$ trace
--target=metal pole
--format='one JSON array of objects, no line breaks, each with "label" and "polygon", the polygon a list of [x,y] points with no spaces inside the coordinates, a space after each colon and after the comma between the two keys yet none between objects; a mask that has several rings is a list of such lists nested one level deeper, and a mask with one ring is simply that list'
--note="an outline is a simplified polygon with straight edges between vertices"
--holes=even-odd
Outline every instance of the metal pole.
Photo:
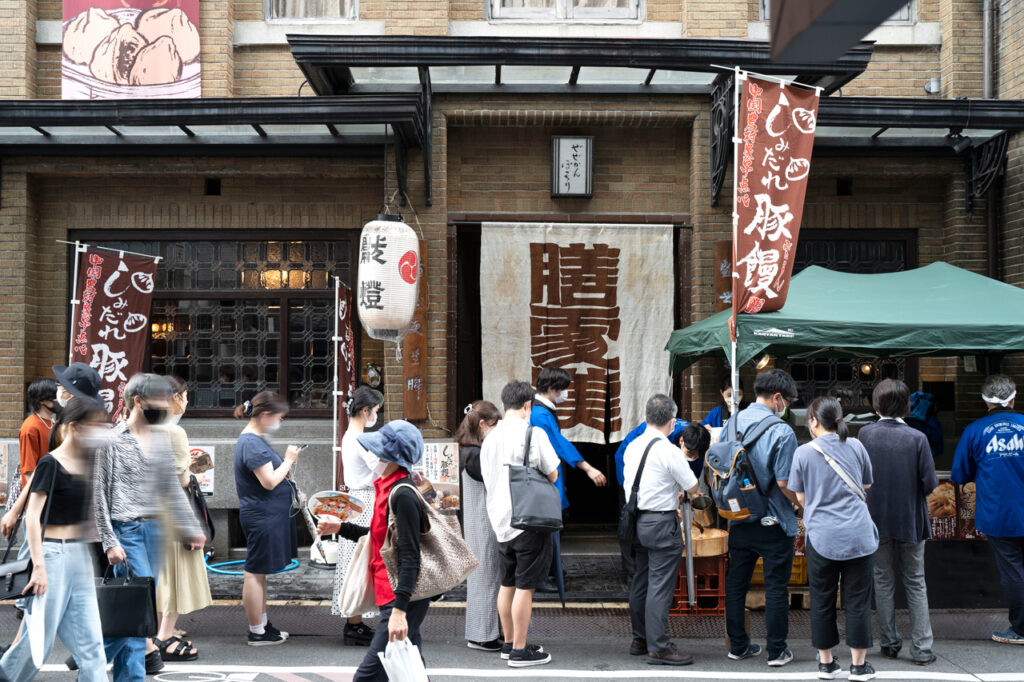
[{"label": "metal pole", "polygon": [[335,329],[333,338],[334,350],[333,405],[332,440],[332,448],[331,452],[332,462],[332,488],[338,487],[337,474],[337,469],[339,442],[338,444],[339,390],[338,380],[339,374],[339,357],[341,349],[340,330],[340,277],[334,276],[335,286],[334,315]]},{"label": "metal pole", "polygon": [[[73,277],[72,281],[73,287],[71,299],[71,313],[69,337],[68,358],[68,364],[70,365],[72,361],[73,355],[76,319],[76,310],[79,302],[77,299],[77,279],[79,264],[80,253],[84,252],[89,246],[76,241],[73,243],[75,247],[73,267]],[[73,242],[63,242],[63,240],[57,240],[63,243],[71,244]]]},{"label": "metal pole", "polygon": [[993,99],[993,62],[994,4],[993,0],[984,0],[983,5],[983,98],[988,99]]},{"label": "metal pole", "polygon": [[[732,226],[732,278],[736,277],[736,265],[738,257],[737,251],[739,214],[737,208],[738,177],[739,171],[739,156],[742,152],[741,146],[742,142],[739,123],[741,116],[739,109],[740,97],[741,78],[745,78],[745,74],[735,67],[734,86],[734,154],[733,203]],[[730,372],[731,376],[731,414],[735,415],[738,408],[738,402],[739,380],[737,362],[738,316],[736,296],[732,300],[734,327],[731,342]]]}]

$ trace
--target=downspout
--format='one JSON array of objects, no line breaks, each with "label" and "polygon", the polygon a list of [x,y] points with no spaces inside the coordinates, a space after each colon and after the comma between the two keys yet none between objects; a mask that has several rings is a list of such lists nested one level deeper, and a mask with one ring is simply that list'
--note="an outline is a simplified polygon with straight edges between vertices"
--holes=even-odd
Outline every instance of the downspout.
[{"label": "downspout", "polygon": [[995,14],[994,0],[984,0],[983,5],[983,98],[988,99],[993,99],[993,54]]},{"label": "downspout", "polygon": [[[987,276],[998,280],[999,270],[998,255],[999,245],[998,222],[998,205],[1001,200],[1001,178],[997,178],[990,187],[986,199],[987,263]],[[988,99],[994,98],[994,87],[993,68],[994,56],[995,4],[994,0],[984,0],[983,5],[983,98]]]}]

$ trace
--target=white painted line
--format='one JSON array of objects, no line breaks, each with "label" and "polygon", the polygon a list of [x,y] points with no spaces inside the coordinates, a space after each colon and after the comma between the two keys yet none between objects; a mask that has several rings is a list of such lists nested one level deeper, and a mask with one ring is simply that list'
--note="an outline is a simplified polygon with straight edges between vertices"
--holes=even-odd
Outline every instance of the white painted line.
[{"label": "white painted line", "polygon": [[[749,672],[703,671],[699,669],[673,670],[658,669],[597,671],[533,667],[528,669],[518,670],[506,668],[473,669],[431,668],[427,670],[428,675],[436,676],[477,679],[523,678],[617,679],[694,679],[717,680],[817,680],[817,673],[812,671],[783,673],[777,672],[753,673]],[[353,666],[258,666],[236,665],[204,665],[168,663],[162,673],[189,673],[200,676],[204,673],[236,674],[240,673],[261,674],[289,673],[332,674],[351,674],[357,669]],[[908,671],[877,671],[876,680],[930,680],[948,682],[1005,682],[1024,681],[1024,673],[967,674]],[[42,667],[41,672],[67,672],[66,666],[59,664],[49,664]],[[844,670],[842,678],[849,674]]]}]

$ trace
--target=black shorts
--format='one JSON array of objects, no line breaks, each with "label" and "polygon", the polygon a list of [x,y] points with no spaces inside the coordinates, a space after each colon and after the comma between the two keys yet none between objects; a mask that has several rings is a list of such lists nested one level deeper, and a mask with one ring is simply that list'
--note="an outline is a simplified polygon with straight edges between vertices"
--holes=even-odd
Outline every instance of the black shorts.
[{"label": "black shorts", "polygon": [[531,531],[524,531],[509,542],[499,543],[500,566],[502,571],[501,586],[506,587],[514,587],[525,590],[536,590],[548,576],[553,556],[553,540],[550,533]]}]

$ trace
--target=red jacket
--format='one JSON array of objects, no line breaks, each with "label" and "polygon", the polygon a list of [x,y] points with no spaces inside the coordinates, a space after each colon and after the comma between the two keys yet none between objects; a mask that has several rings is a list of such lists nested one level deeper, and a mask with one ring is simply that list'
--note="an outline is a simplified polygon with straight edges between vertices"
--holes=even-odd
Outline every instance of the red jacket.
[{"label": "red jacket", "polygon": [[405,469],[399,467],[395,472],[386,477],[377,478],[374,482],[374,486],[376,494],[373,513],[370,526],[370,540],[371,546],[370,567],[375,593],[375,601],[378,606],[382,606],[394,601],[395,595],[391,587],[386,567],[379,554],[387,532],[388,502],[391,490],[395,484],[409,475]]}]

